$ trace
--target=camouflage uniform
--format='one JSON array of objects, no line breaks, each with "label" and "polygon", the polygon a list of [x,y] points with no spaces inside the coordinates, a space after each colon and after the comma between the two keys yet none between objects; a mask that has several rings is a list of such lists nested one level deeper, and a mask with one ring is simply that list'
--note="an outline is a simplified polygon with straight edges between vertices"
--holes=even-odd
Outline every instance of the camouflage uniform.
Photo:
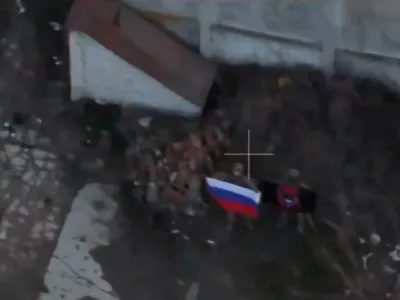
[{"label": "camouflage uniform", "polygon": [[178,165],[178,170],[172,173],[169,178],[169,182],[164,189],[162,195],[162,202],[163,206],[167,208],[171,214],[172,218],[176,220],[178,216],[178,213],[181,208],[186,205],[187,201],[186,196],[186,191],[190,174],[189,170],[184,162],[180,162]]},{"label": "camouflage uniform", "polygon": [[213,155],[217,158],[218,158],[224,153],[223,148],[228,146],[229,145],[229,141],[228,140],[219,128],[215,127],[210,127],[204,131],[204,138],[208,148],[209,153]]},{"label": "camouflage uniform", "polygon": [[[244,167],[241,163],[237,163],[233,165],[232,175],[227,178],[227,181],[233,184],[247,188],[249,188],[255,190],[257,189],[256,184],[250,179],[246,176],[244,174]],[[227,213],[227,221],[228,225],[227,225],[229,230],[232,230],[235,223],[237,219],[237,215],[233,213]],[[251,230],[253,229],[252,220],[252,219],[246,216],[245,215],[246,226]]]},{"label": "camouflage uniform", "polygon": [[148,170],[149,174],[146,189],[146,202],[148,206],[149,210],[149,223],[153,226],[155,215],[160,208],[160,191],[162,187],[163,183],[162,179],[159,175],[159,167],[154,159],[149,155],[147,164],[148,166]]},{"label": "camouflage uniform", "polygon": [[[287,178],[288,184],[295,186],[295,187],[300,185],[299,180],[299,174],[298,170],[294,169],[289,169],[288,171]],[[297,229],[300,233],[304,234],[304,219],[305,215],[301,210],[295,212],[296,216],[297,225]],[[286,224],[288,223],[288,211],[283,209],[282,208],[281,215],[281,219],[279,225]]]},{"label": "camouflage uniform", "polygon": [[136,169],[135,171],[130,173],[128,177],[126,178],[128,182],[133,184],[133,190],[131,190],[131,196],[132,196],[134,200],[138,201],[140,203],[145,201],[145,193],[147,178],[147,170],[141,165],[137,166],[133,165],[135,166],[128,166]]},{"label": "camouflage uniform", "polygon": [[192,176],[189,182],[186,197],[187,197],[188,203],[186,210],[186,214],[190,216],[200,215],[204,215],[206,211],[206,205],[203,199],[201,191],[202,186],[201,177],[197,174]]}]

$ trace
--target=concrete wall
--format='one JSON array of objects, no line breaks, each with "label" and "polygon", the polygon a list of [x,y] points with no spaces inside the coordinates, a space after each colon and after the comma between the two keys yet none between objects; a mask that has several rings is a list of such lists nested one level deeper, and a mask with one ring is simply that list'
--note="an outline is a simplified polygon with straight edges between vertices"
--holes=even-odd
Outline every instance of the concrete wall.
[{"label": "concrete wall", "polygon": [[[370,0],[277,0],[251,1],[231,3],[188,2],[182,3],[163,0],[123,0],[128,4],[147,12],[158,12],[188,18],[198,22],[198,33],[186,30],[186,38],[192,41],[197,39],[200,50],[206,56],[213,57],[233,63],[246,63],[253,62],[265,65],[280,63],[291,64],[303,63],[322,67],[328,71],[338,66],[356,74],[377,77],[390,84],[400,87],[400,80],[397,76],[400,54],[400,2],[393,0],[374,1]],[[183,36],[185,24],[177,19],[174,26],[180,29],[180,35]]]},{"label": "concrete wall", "polygon": [[84,33],[74,31],[69,36],[70,71],[71,85],[71,100],[75,101],[87,97],[95,100],[101,103],[113,103],[125,105],[135,105],[139,107],[185,116],[196,116],[201,113],[202,107],[191,103],[167,88],[162,84],[139,69],[133,66],[98,43]]}]

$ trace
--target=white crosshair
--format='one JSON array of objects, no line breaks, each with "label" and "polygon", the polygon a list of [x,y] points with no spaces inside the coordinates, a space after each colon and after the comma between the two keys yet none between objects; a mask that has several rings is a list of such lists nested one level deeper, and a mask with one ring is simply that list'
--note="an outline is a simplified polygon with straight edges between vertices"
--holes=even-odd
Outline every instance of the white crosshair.
[{"label": "white crosshair", "polygon": [[237,153],[226,153],[223,155],[230,156],[247,156],[247,175],[250,180],[251,176],[250,178],[251,161],[251,156],[271,156],[275,154],[273,153],[267,153],[269,152],[261,153],[252,153],[251,150],[251,136],[250,129],[248,129],[247,134],[247,152]]}]

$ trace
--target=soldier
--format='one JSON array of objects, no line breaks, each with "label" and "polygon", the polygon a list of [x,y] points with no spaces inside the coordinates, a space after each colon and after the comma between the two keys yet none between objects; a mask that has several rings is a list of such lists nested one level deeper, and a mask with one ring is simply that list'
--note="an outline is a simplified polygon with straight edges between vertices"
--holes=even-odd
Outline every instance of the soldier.
[{"label": "soldier", "polygon": [[147,170],[147,166],[140,164],[136,162],[130,162],[132,163],[128,163],[129,168],[136,169],[127,176],[127,181],[132,184],[131,197],[132,195],[133,199],[140,203],[145,201],[145,195],[146,183],[148,179]]},{"label": "soldier", "polygon": [[151,155],[148,155],[147,158],[148,176],[148,180],[146,188],[146,201],[149,208],[149,224],[154,225],[155,216],[160,207],[160,191],[162,187],[162,182],[159,177],[157,163]]},{"label": "soldier", "polygon": [[169,182],[164,189],[162,195],[162,205],[168,209],[173,219],[176,220],[178,216],[179,209],[186,205],[187,201],[186,196],[186,190],[188,186],[188,182],[190,177],[190,171],[184,161],[178,162],[178,167],[177,171],[172,173],[169,178]]},{"label": "soldier", "polygon": [[[232,170],[232,174],[229,176],[220,176],[223,177],[228,177],[226,178],[220,178],[227,181],[233,184],[247,188],[255,190],[257,190],[257,187],[255,183],[244,174],[244,168],[243,164],[239,163],[235,163]],[[237,218],[236,214],[232,213],[228,213],[227,216],[228,230],[232,230]],[[252,221],[249,217],[245,217],[246,226],[250,230],[254,229],[253,228]]]},{"label": "soldier", "polygon": [[278,203],[281,208],[281,220],[279,226],[287,224],[288,220],[288,213],[295,213],[297,220],[297,230],[303,234],[304,230],[304,214],[302,213],[302,209],[300,201],[300,190],[299,175],[299,171],[295,169],[289,169],[287,175],[286,182],[278,185],[277,194],[277,199]]},{"label": "soldier", "polygon": [[149,225],[154,225],[155,216],[157,212],[157,202],[159,199],[159,188],[156,182],[152,181],[147,182],[146,197],[147,203],[149,207]]},{"label": "soldier", "polygon": [[144,203],[145,196],[144,192],[144,188],[145,186],[143,181],[139,180],[134,180],[133,182],[133,186],[132,197],[137,201],[140,203]]},{"label": "soldier", "polygon": [[165,151],[165,156],[163,160],[165,164],[166,165],[171,168],[176,168],[177,166],[179,157],[180,157],[183,150],[183,143],[181,142],[175,142],[168,146]]},{"label": "soldier", "polygon": [[208,151],[207,147],[203,144],[199,135],[195,134],[191,134],[189,138],[189,142],[185,150],[184,154],[184,158],[188,161],[190,170],[194,172],[211,171],[212,167],[212,162],[210,156],[208,155]]},{"label": "soldier", "polygon": [[190,216],[200,215],[204,215],[206,212],[207,206],[203,200],[201,188],[202,188],[202,183],[201,178],[199,174],[194,174],[191,178],[189,182],[186,196],[188,201],[186,210],[186,214]]},{"label": "soldier", "polygon": [[204,133],[205,142],[206,142],[209,152],[210,152],[217,158],[221,156],[223,151],[220,149],[229,145],[229,142],[224,135],[220,129],[216,127],[209,127]]}]

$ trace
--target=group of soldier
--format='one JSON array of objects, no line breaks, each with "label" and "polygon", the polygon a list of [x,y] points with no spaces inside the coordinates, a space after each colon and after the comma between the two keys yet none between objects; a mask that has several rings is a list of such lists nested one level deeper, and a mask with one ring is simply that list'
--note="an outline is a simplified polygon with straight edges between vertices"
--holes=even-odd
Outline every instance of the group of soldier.
[{"label": "group of soldier", "polygon": [[[143,200],[149,208],[149,224],[154,225],[154,217],[160,213],[168,213],[175,221],[182,213],[190,216],[205,216],[209,209],[208,201],[205,201],[204,184],[204,177],[208,176],[223,180],[241,186],[257,190],[257,183],[245,175],[245,167],[240,163],[234,163],[230,172],[219,172],[217,163],[221,158],[225,148],[229,146],[230,142],[226,135],[219,127],[210,127],[198,133],[191,133],[186,139],[179,142],[171,143],[169,147],[163,148],[153,148],[146,152],[141,154],[138,169],[131,179],[135,183],[134,198]],[[288,212],[295,211],[286,205],[299,206],[298,199],[296,195],[289,201],[291,188],[285,191],[286,185],[280,185],[277,194],[277,202],[282,206],[281,223],[286,223],[288,218]],[[294,170],[289,170],[287,177],[287,185],[296,186],[299,173]],[[238,218],[235,214],[227,213],[227,226],[230,231]],[[303,232],[304,214],[296,212],[298,222],[298,231]],[[252,227],[252,220],[245,217],[245,223],[250,230]],[[282,193],[284,201],[279,202],[279,197]]]}]

